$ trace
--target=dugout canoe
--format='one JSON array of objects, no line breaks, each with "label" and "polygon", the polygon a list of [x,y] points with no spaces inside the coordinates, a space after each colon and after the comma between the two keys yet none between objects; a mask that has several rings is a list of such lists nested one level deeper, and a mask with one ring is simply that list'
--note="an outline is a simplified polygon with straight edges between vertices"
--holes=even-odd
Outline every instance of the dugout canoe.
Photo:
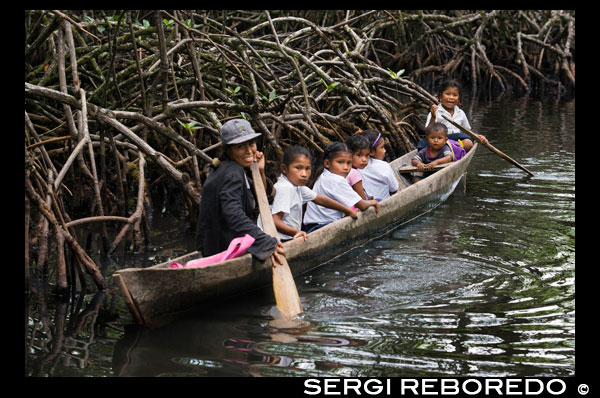
[{"label": "dugout canoe", "polygon": [[[210,300],[227,298],[269,286],[272,282],[271,262],[260,263],[247,254],[238,258],[199,268],[168,268],[174,261],[182,264],[201,255],[197,252],[192,252],[148,268],[128,268],[114,272],[113,278],[137,323],[152,326],[161,325],[184,312],[191,310]],[[382,202],[379,215],[372,207],[359,214],[356,220],[345,217],[309,234],[307,241],[295,240],[284,243],[287,261],[294,276],[310,271],[345,252],[385,233],[403,223],[435,207],[452,193],[465,173],[477,149],[477,143],[462,159],[443,168],[414,184],[406,185],[398,172],[402,165],[409,165],[416,149],[390,162],[399,182],[398,192]]]}]

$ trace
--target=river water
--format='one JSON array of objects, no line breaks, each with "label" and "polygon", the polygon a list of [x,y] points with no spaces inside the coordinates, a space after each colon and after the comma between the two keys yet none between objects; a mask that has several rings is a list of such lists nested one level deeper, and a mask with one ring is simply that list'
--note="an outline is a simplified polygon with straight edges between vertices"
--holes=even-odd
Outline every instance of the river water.
[{"label": "river water", "polygon": [[[197,312],[155,330],[136,326],[117,290],[73,297],[70,303],[59,303],[34,294],[26,307],[25,344],[25,374],[31,376],[357,376],[371,377],[414,376],[575,376],[575,102],[505,98],[493,101],[473,100],[465,109],[474,130],[485,134],[492,144],[535,173],[533,178],[481,146],[465,178],[446,201],[427,213],[295,280],[305,312],[302,323],[295,329],[280,330],[272,322],[275,311],[272,290],[266,289],[240,299],[205,305]],[[141,255],[122,257],[105,262],[107,275],[126,264],[150,265],[187,251],[191,241],[177,215],[167,209],[154,214],[152,247]]]}]

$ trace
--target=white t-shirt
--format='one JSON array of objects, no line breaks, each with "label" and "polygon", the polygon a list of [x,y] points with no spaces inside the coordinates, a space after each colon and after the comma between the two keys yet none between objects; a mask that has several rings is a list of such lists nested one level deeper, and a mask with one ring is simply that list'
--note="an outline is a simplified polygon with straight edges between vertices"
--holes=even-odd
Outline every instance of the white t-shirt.
[{"label": "white t-shirt", "polygon": [[371,158],[367,166],[361,170],[361,172],[363,179],[363,187],[366,193],[379,202],[389,197],[391,192],[396,192],[399,186],[392,169],[388,163],[382,160]]},{"label": "white t-shirt", "polygon": [[[444,115],[449,118],[456,123],[468,129],[472,129],[469,123],[466,115],[464,111],[457,106],[454,107],[454,114],[452,115],[439,103],[438,109],[436,113],[436,118],[435,122],[443,123],[448,129],[448,134],[457,133],[461,132],[461,130],[446,120],[446,119],[441,116]],[[425,126],[429,125],[432,116],[431,111],[428,115]]]},{"label": "white t-shirt", "polygon": [[[301,231],[302,213],[302,207],[304,203],[309,202],[315,199],[317,195],[313,190],[306,186],[297,186],[291,183],[285,175],[281,174],[274,186],[276,192],[275,197],[271,206],[271,213],[276,214],[280,212],[284,213],[282,220],[286,225]],[[289,236],[278,231],[280,240],[290,239],[294,236]],[[259,216],[258,226],[262,229],[262,223]]]},{"label": "white t-shirt", "polygon": [[[339,175],[332,173],[325,168],[315,183],[313,189],[315,193],[323,195],[335,200],[348,207],[352,206],[359,202],[362,198],[352,189],[347,179]],[[307,208],[304,217],[304,224],[323,224],[332,222],[342,218],[345,214],[335,210],[320,206],[311,201],[307,204]]]}]

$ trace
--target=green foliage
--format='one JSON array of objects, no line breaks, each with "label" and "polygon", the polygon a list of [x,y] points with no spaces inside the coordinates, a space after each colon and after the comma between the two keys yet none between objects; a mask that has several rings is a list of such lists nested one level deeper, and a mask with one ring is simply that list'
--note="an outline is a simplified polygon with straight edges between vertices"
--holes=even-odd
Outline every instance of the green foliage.
[{"label": "green foliage", "polygon": [[269,96],[267,97],[262,94],[263,93],[258,92],[261,97],[269,104],[275,100],[282,97],[283,96],[277,95],[275,88],[269,94]]},{"label": "green foliage", "polygon": [[185,123],[181,121],[177,118],[178,123],[184,127],[187,131],[191,132],[193,131],[201,128],[196,121],[192,121],[189,123]]},{"label": "green foliage", "polygon": [[234,95],[235,95],[239,92],[241,88],[240,86],[236,86],[235,89],[231,90],[233,89],[226,88],[227,91]]},{"label": "green foliage", "polygon": [[390,69],[389,68],[389,72],[390,76],[394,79],[396,79],[400,78],[405,71],[405,69],[402,69],[397,72],[395,72]]},{"label": "green foliage", "polygon": [[323,83],[325,87],[328,92],[333,90],[341,83],[337,82],[334,82],[328,85],[323,79],[320,79],[322,83]]}]

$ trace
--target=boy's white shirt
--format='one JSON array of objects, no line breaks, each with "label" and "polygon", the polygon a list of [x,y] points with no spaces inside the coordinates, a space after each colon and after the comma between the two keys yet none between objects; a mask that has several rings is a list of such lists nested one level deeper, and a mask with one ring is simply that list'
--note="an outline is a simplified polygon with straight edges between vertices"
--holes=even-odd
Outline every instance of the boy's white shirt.
[{"label": "boy's white shirt", "polygon": [[[325,168],[315,183],[313,189],[316,194],[321,194],[337,201],[348,207],[352,207],[362,199],[351,187],[347,179],[339,175],[332,173]],[[307,204],[307,208],[304,217],[304,224],[323,224],[335,221],[345,216],[345,214],[335,210],[320,206],[311,201]]]},{"label": "boy's white shirt", "polygon": [[[456,123],[468,129],[471,129],[471,127],[464,111],[457,106],[454,107],[454,113],[452,116],[440,103],[436,112],[436,118],[435,122],[443,123],[448,129],[448,134],[457,133],[462,131],[441,116],[444,115],[449,118]],[[432,115],[431,111],[428,115],[425,126],[429,125]]]}]

